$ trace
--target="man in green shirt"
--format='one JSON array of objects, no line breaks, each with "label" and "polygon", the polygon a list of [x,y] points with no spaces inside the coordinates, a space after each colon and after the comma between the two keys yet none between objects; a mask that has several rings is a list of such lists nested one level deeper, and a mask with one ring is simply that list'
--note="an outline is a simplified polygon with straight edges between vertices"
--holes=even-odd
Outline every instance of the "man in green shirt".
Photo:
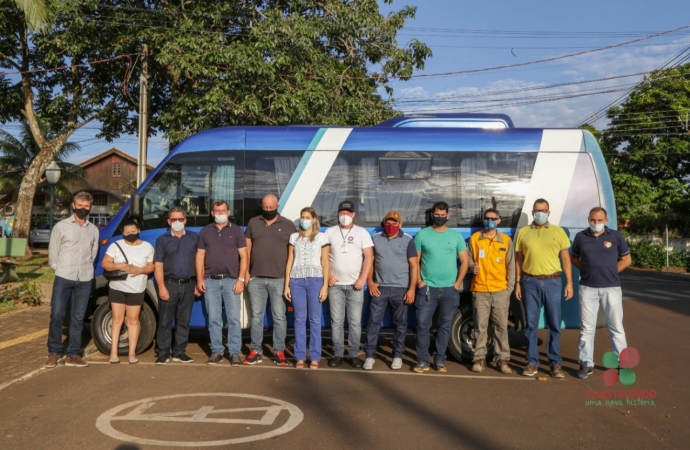
[{"label": "man in green shirt", "polygon": [[[459,233],[446,227],[449,217],[449,205],[444,202],[436,202],[432,208],[432,226],[421,230],[414,238],[415,245],[421,264],[420,276],[417,281],[416,304],[417,330],[416,348],[418,363],[414,368],[415,372],[421,373],[429,370],[430,357],[429,352],[430,330],[434,313],[438,309],[436,344],[436,351],[434,355],[434,364],[437,372],[446,372],[445,362],[452,321],[459,304],[459,294],[469,263],[464,237]],[[458,269],[458,258],[461,262]]]}]

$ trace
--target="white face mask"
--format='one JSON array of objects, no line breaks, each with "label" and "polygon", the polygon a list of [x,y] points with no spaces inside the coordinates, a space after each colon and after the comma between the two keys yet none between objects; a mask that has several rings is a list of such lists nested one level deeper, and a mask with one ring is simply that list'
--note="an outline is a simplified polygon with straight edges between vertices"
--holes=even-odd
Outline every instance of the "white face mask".
[{"label": "white face mask", "polygon": [[540,225],[545,224],[548,220],[548,213],[542,212],[536,212],[538,213],[534,214],[534,222]]},{"label": "white face mask", "polygon": [[339,217],[339,222],[341,225],[346,227],[352,224],[353,220],[353,218],[347,215],[342,215],[340,216]]},{"label": "white face mask", "polygon": [[604,230],[605,224],[603,223],[596,224],[590,223],[589,227],[592,232],[597,233],[598,233]]},{"label": "white face mask", "polygon": [[218,224],[224,224],[228,222],[228,215],[226,214],[218,214],[214,216],[215,222]]},{"label": "white face mask", "polygon": [[182,222],[176,221],[171,224],[171,227],[173,231],[178,233],[183,231],[185,227],[185,224]]}]

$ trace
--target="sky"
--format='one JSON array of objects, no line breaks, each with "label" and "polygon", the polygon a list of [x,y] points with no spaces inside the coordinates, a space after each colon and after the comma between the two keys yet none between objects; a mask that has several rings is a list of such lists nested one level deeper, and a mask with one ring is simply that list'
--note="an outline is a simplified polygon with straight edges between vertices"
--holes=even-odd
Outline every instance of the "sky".
[{"label": "sky", "polygon": [[[411,39],[418,39],[430,47],[434,55],[416,75],[427,75],[508,66],[559,57],[565,57],[554,61],[493,70],[443,76],[428,76],[393,82],[395,108],[405,112],[491,112],[508,114],[517,127],[574,127],[586,121],[600,128],[607,126],[605,116],[593,114],[618,98],[642,79],[642,74],[662,67],[690,45],[690,28],[606,50],[595,50],[690,25],[690,16],[687,12],[687,0],[664,0],[656,3],[646,0],[581,0],[577,2],[493,0],[395,0],[392,5],[379,1],[383,13],[409,5],[417,7],[416,18],[407,22],[398,37],[401,46],[406,46]],[[74,134],[71,140],[79,142],[83,149],[69,158],[70,163],[84,161],[114,146],[137,157],[137,135],[124,136],[111,143],[95,139],[97,124],[91,124]],[[148,163],[156,166],[168,152],[168,142],[159,134],[149,139]],[[580,52],[587,52],[578,56],[566,56]]]}]

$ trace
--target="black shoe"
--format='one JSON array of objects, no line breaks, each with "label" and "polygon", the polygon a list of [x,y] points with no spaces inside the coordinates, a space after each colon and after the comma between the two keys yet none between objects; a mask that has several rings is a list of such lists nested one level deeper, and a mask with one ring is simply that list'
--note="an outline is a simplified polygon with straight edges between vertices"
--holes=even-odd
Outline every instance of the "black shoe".
[{"label": "black shoe", "polygon": [[577,377],[582,379],[586,378],[591,374],[593,373],[593,368],[587,366],[581,363],[580,368],[580,369],[577,373]]},{"label": "black shoe", "polygon": [[208,365],[214,365],[222,361],[223,357],[220,353],[213,352],[206,363]]},{"label": "black shoe", "polygon": [[243,365],[239,354],[233,354],[230,359],[231,365],[231,366],[235,367]]},{"label": "black shoe", "polygon": [[328,363],[328,366],[331,367],[338,367],[342,364],[343,360],[342,357],[341,357],[335,356],[337,357],[333,357]]},{"label": "black shoe", "polygon": [[362,368],[362,363],[360,359],[356,357],[350,357],[349,360],[350,365],[354,368],[358,368],[356,369]]},{"label": "black shoe", "polygon": [[162,353],[160,353],[155,362],[156,365],[164,365],[170,360],[169,356],[166,355]]},{"label": "black shoe", "polygon": [[190,357],[184,353],[172,357],[173,361],[177,362],[186,363],[190,363],[194,361],[193,358]]}]

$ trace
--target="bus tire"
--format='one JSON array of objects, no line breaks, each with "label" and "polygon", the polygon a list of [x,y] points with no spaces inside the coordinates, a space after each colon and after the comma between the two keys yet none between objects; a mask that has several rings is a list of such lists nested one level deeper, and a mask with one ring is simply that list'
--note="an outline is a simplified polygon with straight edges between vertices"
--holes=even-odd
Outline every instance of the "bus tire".
[{"label": "bus tire", "polygon": [[[452,355],[459,361],[472,361],[474,353],[475,339],[475,326],[471,306],[468,305],[457,310],[451,326],[451,338],[449,344],[449,349]],[[487,360],[491,360],[493,353],[494,342],[490,327],[488,331],[487,348]]]},{"label": "bus tire", "polygon": [[[112,316],[109,302],[105,302],[96,309],[91,322],[91,333],[94,343],[100,352],[104,354],[110,354],[112,342],[111,334]],[[151,345],[155,336],[156,328],[156,317],[152,309],[146,301],[143,305],[140,316],[140,335],[137,345],[136,354],[144,353]],[[119,344],[118,355],[123,356],[127,356],[129,351],[129,344],[126,323],[122,327]]]}]

